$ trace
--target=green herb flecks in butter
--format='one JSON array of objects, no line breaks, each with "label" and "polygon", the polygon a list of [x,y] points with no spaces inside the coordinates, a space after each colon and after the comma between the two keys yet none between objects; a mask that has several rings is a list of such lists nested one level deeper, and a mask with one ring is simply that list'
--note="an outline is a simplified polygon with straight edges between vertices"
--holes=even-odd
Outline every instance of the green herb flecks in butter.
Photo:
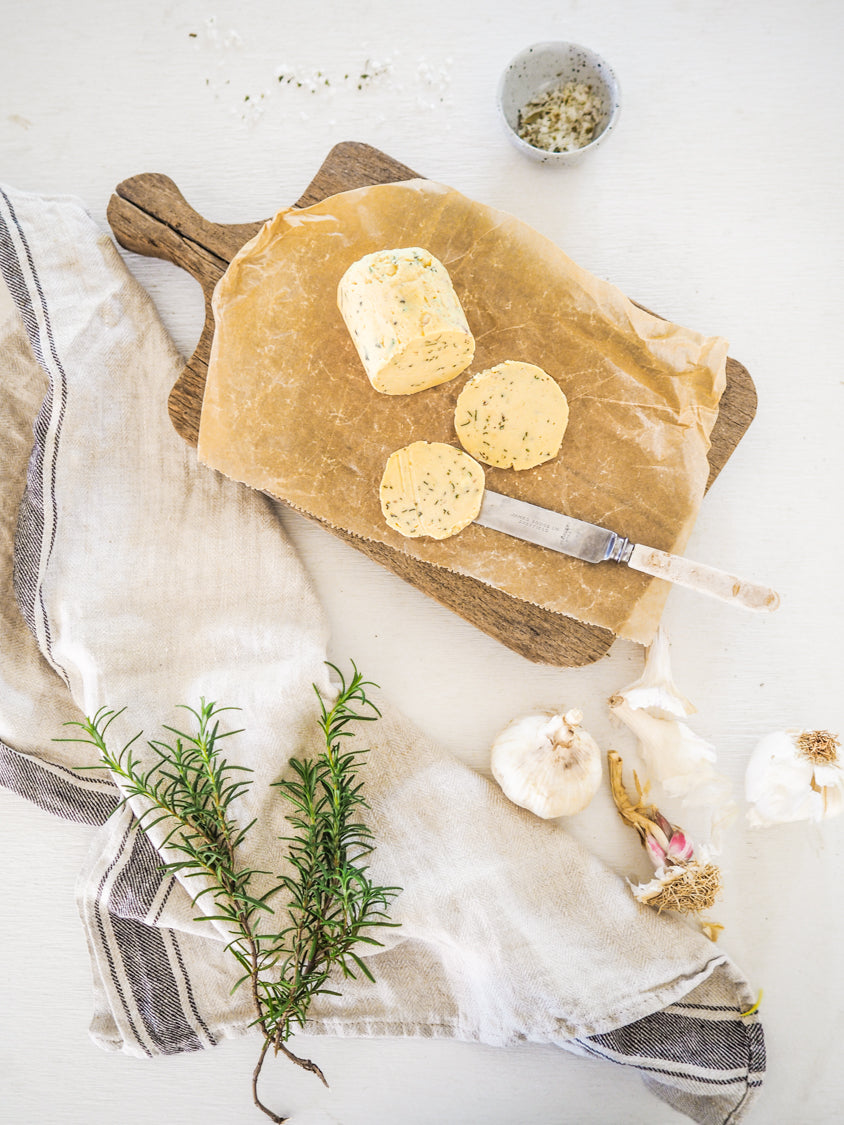
[{"label": "green herb flecks in butter", "polygon": [[568,405],[565,395],[552,377],[535,365],[514,361],[507,361],[475,375],[468,381],[458,397],[454,417],[455,430],[464,449],[478,459],[492,466],[520,470],[534,467],[557,456],[568,421]]},{"label": "green herb flecks in butter", "polygon": [[410,538],[426,536],[436,539],[445,539],[463,529],[477,517],[482,503],[484,487],[484,473],[482,467],[464,452],[444,443],[417,441],[394,452],[388,459],[380,486],[380,499],[382,511],[389,527]]},{"label": "green herb flecks in butter", "polygon": [[437,258],[421,247],[379,251],[357,260],[345,272],[338,286],[338,305],[372,386],[379,392],[387,394],[410,394],[438,385],[453,378],[470,364],[474,355],[474,340],[447,270]]}]

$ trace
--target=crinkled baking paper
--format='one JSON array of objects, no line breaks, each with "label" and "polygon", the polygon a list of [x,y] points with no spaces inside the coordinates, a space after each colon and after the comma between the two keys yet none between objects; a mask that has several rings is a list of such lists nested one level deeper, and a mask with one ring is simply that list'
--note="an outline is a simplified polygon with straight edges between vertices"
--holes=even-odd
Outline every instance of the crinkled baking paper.
[{"label": "crinkled baking paper", "polygon": [[[652,639],[670,587],[612,563],[590,565],[475,525],[444,541],[406,538],[386,526],[377,490],[388,456],[416,439],[458,444],[452,415],[458,394],[472,374],[508,359],[538,364],[558,381],[570,404],[570,422],[558,457],[531,470],[484,469],[488,488],[612,528],[633,541],[681,553],[695,521],[709,473],[707,450],[725,381],[726,339],[704,336],[644,312],[614,287],[575,265],[559,247],[518,219],[429,180],[416,180],[346,191],[308,208],[279,211],[235,257],[214,294],[215,332],[200,425],[199,456],[203,463],[339,528],[477,579],[527,601],[646,644]],[[451,382],[411,396],[386,396],[373,390],[335,304],[338,281],[351,262],[377,249],[423,246],[446,264],[477,342],[473,365]]]}]

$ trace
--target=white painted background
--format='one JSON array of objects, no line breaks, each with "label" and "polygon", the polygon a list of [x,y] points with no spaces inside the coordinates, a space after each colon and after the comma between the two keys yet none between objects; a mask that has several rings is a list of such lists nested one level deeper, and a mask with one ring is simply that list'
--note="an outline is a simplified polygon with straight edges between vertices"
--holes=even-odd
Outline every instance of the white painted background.
[{"label": "white painted background", "polygon": [[[310,6],[283,0],[203,3],[6,0],[0,14],[0,179],[17,188],[79,195],[101,224],[113,185],[135,172],[165,171],[205,216],[224,223],[262,219],[298,197],[335,141],[369,141],[420,172],[530,221],[581,264],[654,310],[700,331],[723,334],[755,379],[760,401],[756,420],[703,506],[688,554],[772,583],[784,597],[773,618],[754,617],[681,591],[672,592],[665,615],[679,687],[699,706],[694,728],[713,743],[739,794],[747,758],[759,735],[782,726],[844,728],[841,590],[844,372],[841,367],[843,10],[839,0],[592,0],[523,0],[506,7],[476,0],[361,0]],[[146,1063],[100,1053],[86,1037],[91,1000],[87,955],[72,891],[90,836],[0,791],[3,885],[0,921],[0,1122],[136,1125],[155,1121],[202,1125],[261,1120],[247,1093],[256,1043],[229,1043],[202,1055]],[[511,653],[313,525],[291,516],[288,527],[323,598],[333,628],[332,657],[354,660],[396,705],[473,766],[485,769],[490,741],[505,721],[539,701],[579,705],[602,745],[632,746],[609,722],[605,699],[639,672],[641,649],[619,642],[599,664],[575,671],[537,666]],[[731,831],[724,857],[723,944],[763,994],[770,1069],[766,1095],[750,1118],[752,1124],[838,1122],[844,1102],[841,1066],[844,819],[823,826]],[[347,1125],[446,1122],[456,1125],[668,1124],[683,1120],[647,1094],[634,1076],[551,1049],[500,1050],[439,1042],[318,1040],[299,1044],[330,1075],[331,1091],[282,1062],[266,1067],[266,1101],[295,1112],[297,1125],[319,1120]],[[604,54],[620,75],[624,103],[620,124],[609,142],[575,171],[533,166],[511,149],[496,118],[494,95],[499,73],[518,48],[555,37],[584,43]],[[130,267],[151,292],[180,349],[191,352],[203,320],[199,287],[165,263],[128,256]],[[643,873],[641,852],[602,794],[571,828],[621,874]],[[278,83],[280,67],[305,85]],[[332,86],[307,87],[318,70]],[[382,69],[360,89],[353,79]]]}]

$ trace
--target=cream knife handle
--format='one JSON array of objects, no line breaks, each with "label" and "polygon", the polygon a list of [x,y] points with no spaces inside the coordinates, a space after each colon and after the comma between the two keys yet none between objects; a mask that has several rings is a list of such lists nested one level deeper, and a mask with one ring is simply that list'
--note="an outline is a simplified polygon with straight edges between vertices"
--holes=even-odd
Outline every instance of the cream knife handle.
[{"label": "cream knife handle", "polygon": [[757,611],[773,611],[779,606],[780,597],[774,590],[736,577],[723,571],[656,549],[640,545],[634,545],[627,564],[635,570]]}]

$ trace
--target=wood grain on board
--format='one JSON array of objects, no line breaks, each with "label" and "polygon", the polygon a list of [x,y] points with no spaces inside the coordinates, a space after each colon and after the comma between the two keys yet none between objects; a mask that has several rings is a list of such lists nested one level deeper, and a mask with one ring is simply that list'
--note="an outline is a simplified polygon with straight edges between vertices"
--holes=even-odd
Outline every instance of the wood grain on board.
[{"label": "wood grain on board", "polygon": [[[189,272],[201,284],[205,298],[205,322],[197,347],[169,395],[168,408],[174,427],[187,443],[197,445],[202,402],[214,328],[211,299],[215,286],[235,254],[264,223],[216,224],[204,219],[186,201],[177,187],[166,175],[151,173],[131,177],[118,185],[108,207],[108,219],[117,240],[126,249],[144,255],[162,258]],[[419,561],[391,547],[365,539],[317,520],[322,526],[516,652],[534,662],[570,667],[592,663],[607,653],[615,637],[609,630],[591,626],[512,597],[471,577],[457,574]],[[306,207],[339,192],[368,185],[418,178],[418,174],[373,147],[353,141],[335,146],[295,206]],[[752,421],[756,408],[756,390],[747,368],[729,356],[727,363],[727,381],[709,451],[710,487]]]}]

